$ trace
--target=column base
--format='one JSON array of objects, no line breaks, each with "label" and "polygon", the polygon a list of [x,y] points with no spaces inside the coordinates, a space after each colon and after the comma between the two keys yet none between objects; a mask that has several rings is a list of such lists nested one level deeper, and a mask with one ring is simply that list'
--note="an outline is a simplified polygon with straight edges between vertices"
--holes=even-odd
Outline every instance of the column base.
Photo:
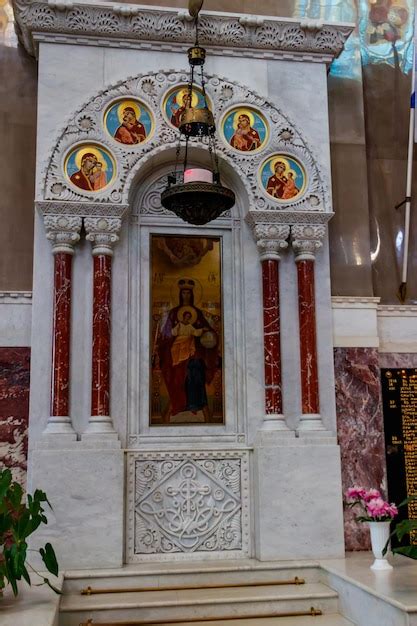
[{"label": "column base", "polygon": [[97,442],[98,446],[102,442],[106,442],[106,447],[120,448],[121,444],[117,433],[114,429],[111,417],[109,416],[91,416],[86,431],[81,436],[81,441],[86,442],[93,443]]},{"label": "column base", "polygon": [[42,435],[47,437],[51,436],[54,437],[59,436],[61,440],[76,441],[77,439],[77,434],[72,427],[71,420],[69,416],[51,416],[49,419],[46,427],[42,434]]},{"label": "column base", "polygon": [[263,424],[261,428],[264,431],[273,431],[288,432],[292,432],[288,427],[285,421],[285,418],[283,414],[265,414]]},{"label": "column base", "polygon": [[321,431],[325,431],[322,421],[321,414],[301,414],[300,421],[297,430],[300,434],[302,432]]}]

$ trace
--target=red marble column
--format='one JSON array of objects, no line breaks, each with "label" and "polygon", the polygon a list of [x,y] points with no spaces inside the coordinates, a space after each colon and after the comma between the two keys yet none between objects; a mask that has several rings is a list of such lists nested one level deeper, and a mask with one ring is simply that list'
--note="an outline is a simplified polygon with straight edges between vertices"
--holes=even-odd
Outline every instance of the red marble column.
[{"label": "red marble column", "polygon": [[91,399],[91,414],[88,426],[82,438],[93,439],[97,437],[99,441],[104,435],[108,441],[114,440],[114,445],[121,446],[110,415],[110,390],[111,350],[111,296],[113,247],[119,239],[118,235],[121,225],[121,218],[104,217],[85,218],[84,225],[87,233],[86,237],[92,244],[93,266],[93,299],[92,322],[92,376]]},{"label": "red marble column", "polygon": [[263,306],[264,338],[264,362],[265,384],[265,414],[282,414],[281,366],[280,331],[279,292],[279,261],[275,259],[267,259],[262,261]]},{"label": "red marble column", "polygon": [[70,357],[70,336],[71,300],[72,255],[65,252],[59,252],[54,255],[54,300],[53,323],[52,381],[51,400],[51,416],[69,416]]},{"label": "red marble column", "polygon": [[111,276],[112,256],[100,254],[94,257],[93,302],[92,351],[92,383],[91,416],[110,416],[110,352],[111,330]]},{"label": "red marble column", "polygon": [[79,240],[82,222],[81,217],[71,215],[55,214],[48,214],[43,217],[47,239],[51,241],[54,258],[54,283],[53,306],[52,335],[51,388],[51,397],[50,414],[44,434],[61,435],[67,439],[76,440],[76,434],[72,426],[70,415],[70,351],[71,327],[72,258],[76,245]]},{"label": "red marble column", "polygon": [[317,360],[316,324],[315,301],[314,264],[314,260],[299,260],[297,263],[299,322],[300,346],[301,388],[302,414],[320,414],[319,400],[318,369]]},{"label": "red marble column", "polygon": [[291,227],[292,244],[295,254],[295,260],[297,267],[300,353],[301,397],[301,418],[298,428],[298,432],[325,431],[320,413],[316,323],[315,283],[315,254],[322,246],[322,242],[326,234],[326,227],[321,224],[297,224]]}]

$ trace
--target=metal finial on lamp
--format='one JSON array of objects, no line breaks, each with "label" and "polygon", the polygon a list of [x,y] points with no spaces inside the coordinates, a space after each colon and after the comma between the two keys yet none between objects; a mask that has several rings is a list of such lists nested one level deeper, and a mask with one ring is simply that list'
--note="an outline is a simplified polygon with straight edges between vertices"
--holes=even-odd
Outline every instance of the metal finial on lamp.
[{"label": "metal finial on lamp", "polygon": [[[173,212],[186,222],[197,225],[203,225],[217,218],[225,211],[231,208],[235,202],[235,196],[234,192],[221,184],[216,152],[215,135],[216,128],[213,115],[209,108],[205,91],[205,84],[203,67],[206,55],[205,49],[198,45],[198,15],[204,0],[189,0],[189,13],[195,18],[196,32],[195,45],[188,50],[188,58],[190,66],[190,77],[187,92],[187,99],[184,111],[181,116],[179,128],[180,135],[177,151],[177,161],[175,175],[168,176],[168,185],[161,195],[161,202],[164,207]],[[187,167],[189,140],[194,137],[205,138],[210,159],[211,169],[191,168]],[[201,78],[201,88],[204,106],[197,108],[192,106],[192,97],[194,85],[194,76],[195,68],[200,68]],[[177,171],[181,146],[181,141],[185,138],[185,153],[181,171]]]}]

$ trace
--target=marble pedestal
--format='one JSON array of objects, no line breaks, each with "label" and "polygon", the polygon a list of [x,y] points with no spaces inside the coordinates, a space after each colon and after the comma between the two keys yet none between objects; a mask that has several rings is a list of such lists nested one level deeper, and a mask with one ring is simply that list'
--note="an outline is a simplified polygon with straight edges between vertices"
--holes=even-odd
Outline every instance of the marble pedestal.
[{"label": "marble pedestal", "polygon": [[47,506],[48,525],[38,529],[31,547],[38,547],[47,541],[51,542],[57,554],[60,570],[71,568],[90,568],[121,567],[123,560],[124,460],[122,449],[86,449],[79,443],[72,449],[59,450],[53,449],[36,449],[32,451],[30,462],[30,482],[28,488],[32,492],[37,488],[44,490],[53,508],[52,512]]},{"label": "marble pedestal", "polygon": [[256,557],[260,560],[337,558],[344,556],[342,492],[339,448],[334,438],[281,438],[277,436],[273,439],[260,436],[255,445],[254,456],[255,530]]}]

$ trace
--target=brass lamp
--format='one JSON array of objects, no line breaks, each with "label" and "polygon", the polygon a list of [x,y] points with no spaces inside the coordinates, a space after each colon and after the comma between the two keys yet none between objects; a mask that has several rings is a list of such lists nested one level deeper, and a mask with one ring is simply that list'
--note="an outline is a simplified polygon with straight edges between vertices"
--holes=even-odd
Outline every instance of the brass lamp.
[{"label": "brass lamp", "polygon": [[[168,176],[168,185],[161,195],[161,202],[164,207],[173,212],[186,222],[196,225],[203,225],[217,218],[225,211],[231,208],[235,202],[235,195],[233,191],[225,187],[221,183],[216,152],[215,137],[215,123],[213,115],[209,108],[205,91],[205,84],[203,68],[207,51],[198,44],[198,14],[203,3],[201,0],[190,0],[189,7],[190,14],[195,18],[196,32],[195,45],[188,50],[188,57],[190,68],[190,75],[184,112],[182,114],[179,127],[179,137],[177,151],[177,159],[175,174]],[[211,165],[210,169],[188,168],[188,151],[190,138],[200,138],[207,146]],[[192,96],[195,83],[195,68],[200,68],[201,88],[204,105],[197,108],[192,106]],[[184,158],[180,164],[181,141],[185,142]]]}]

